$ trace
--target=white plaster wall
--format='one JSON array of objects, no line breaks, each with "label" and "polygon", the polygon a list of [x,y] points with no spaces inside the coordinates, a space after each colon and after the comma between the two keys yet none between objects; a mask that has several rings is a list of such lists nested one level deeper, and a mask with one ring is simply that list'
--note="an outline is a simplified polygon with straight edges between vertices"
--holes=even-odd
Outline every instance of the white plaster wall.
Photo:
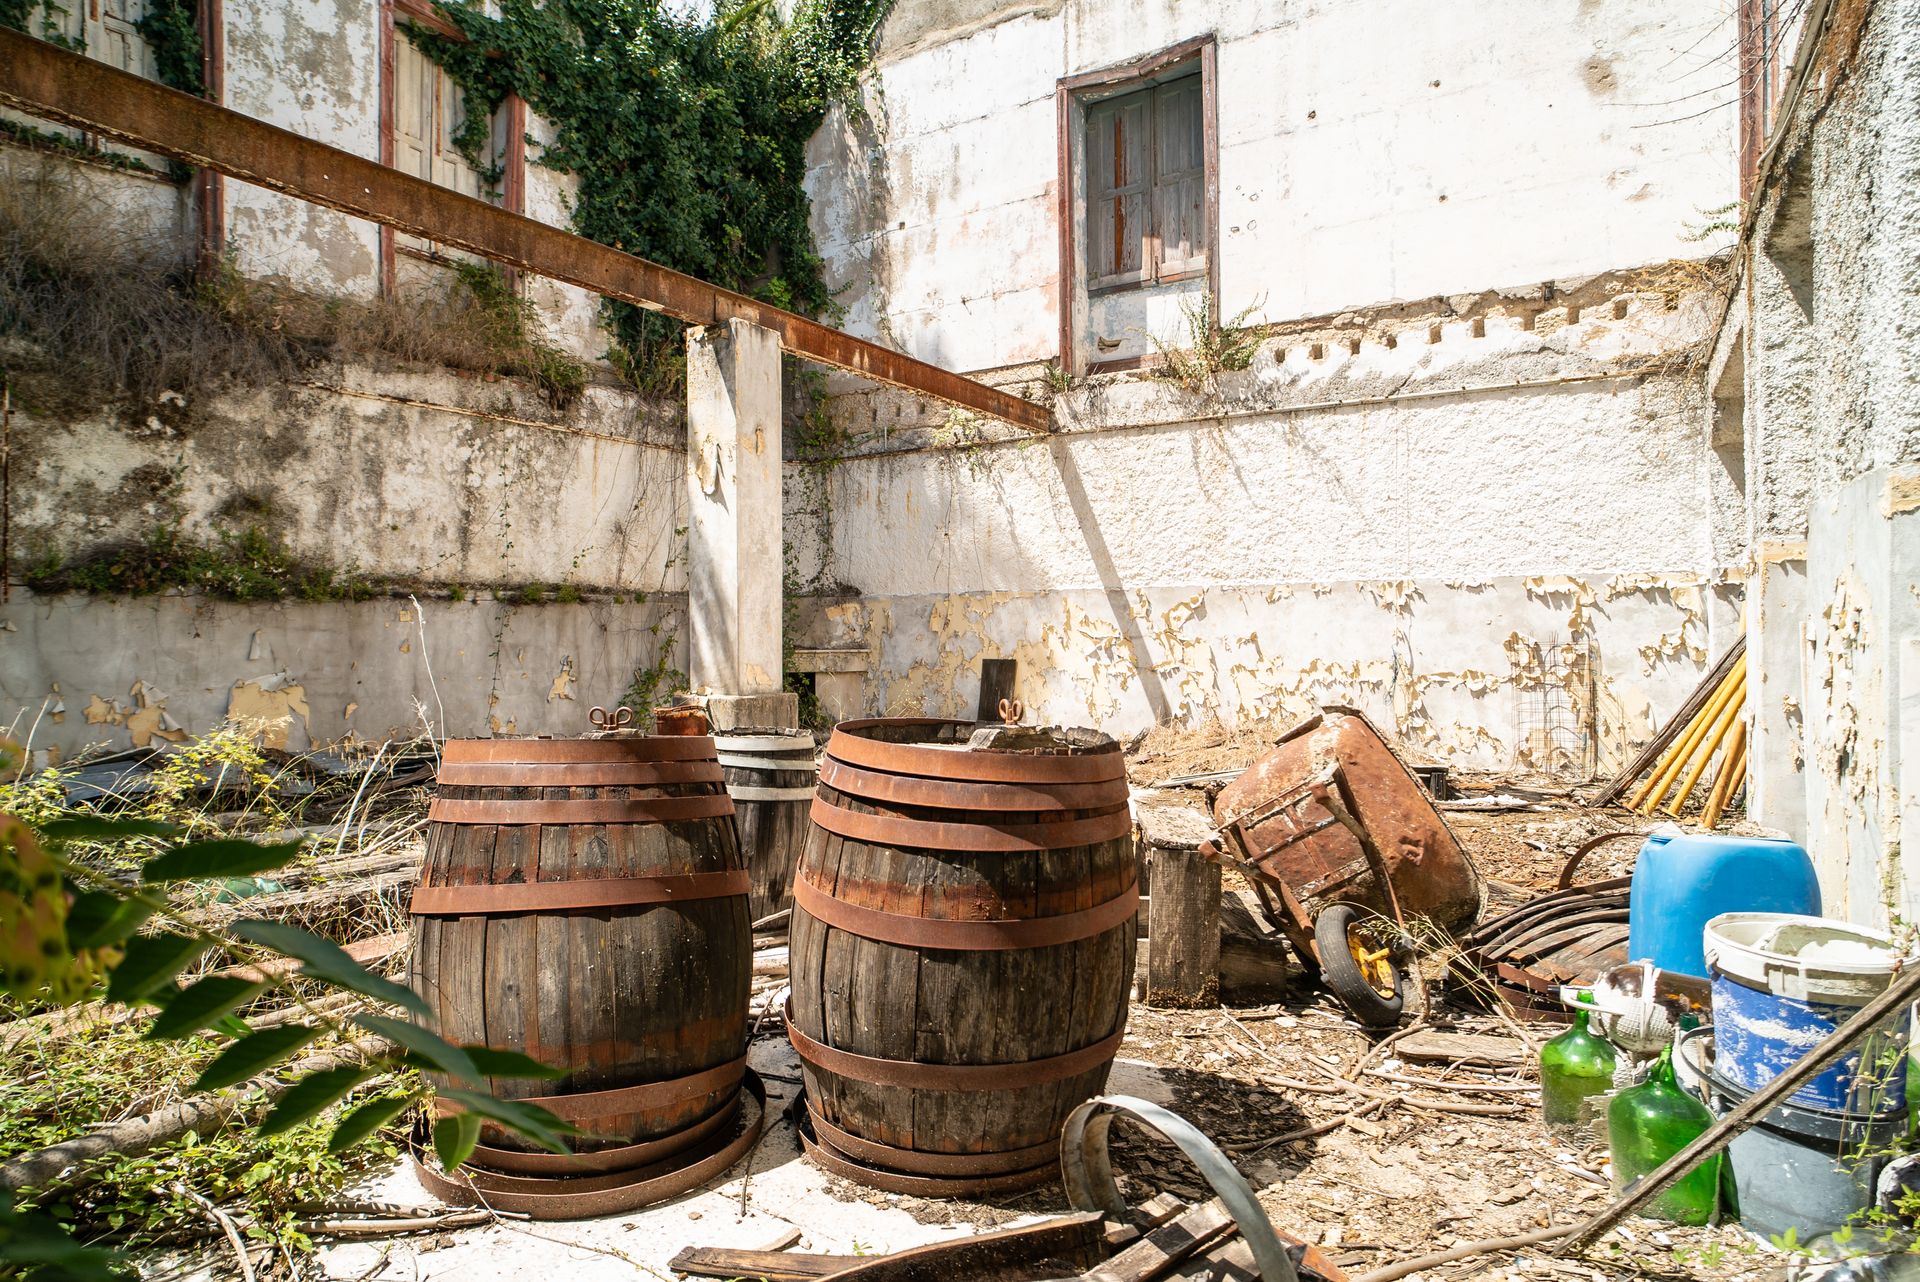
[{"label": "white plaster wall", "polygon": [[833,116],[812,141],[808,182],[817,237],[853,329],[950,368],[982,369],[1044,359],[1058,352],[1055,91],[1057,78],[1120,63],[1208,32],[1218,36],[1222,303],[1229,315],[1254,302],[1268,321],[1331,314],[1347,308],[1589,274],[1701,253],[1687,229],[1733,196],[1733,109],[1697,110],[1731,75],[1732,18],[1722,5],[1631,0],[1503,0],[1449,13],[1407,0],[1269,4],[1254,0],[1069,0],[1053,4],[973,4],[945,9],[923,0],[902,0],[888,20],[860,119]]},{"label": "white plaster wall", "polygon": [[1850,8],[1840,37],[1819,48],[1807,95],[1779,135],[1780,166],[1763,191],[1746,262],[1751,301],[1745,323],[1747,493],[1760,607],[1749,620],[1750,648],[1766,665],[1757,708],[1754,815],[1795,835],[1815,854],[1829,911],[1864,923],[1916,917],[1920,896],[1901,860],[1906,816],[1920,812],[1912,745],[1920,744],[1912,664],[1920,649],[1920,564],[1913,513],[1920,484],[1920,174],[1920,0],[1891,0],[1872,6],[1856,45]]},{"label": "white plaster wall", "polygon": [[51,554],[70,559],[102,546],[135,541],[177,518],[197,538],[258,524],[284,540],[296,556],[346,572],[474,589],[542,583],[624,593],[682,590],[684,431],[676,412],[613,389],[592,387],[566,416],[553,415],[530,389],[432,370],[379,372],[359,367],[320,367],[296,384],[220,392],[201,404],[170,401],[131,421],[111,408],[72,418],[16,421],[14,539],[38,558]]},{"label": "white plaster wall", "polygon": [[[225,106],[366,158],[379,159],[378,0],[262,0],[248,5],[228,5],[225,22]],[[325,295],[372,297],[380,286],[378,229],[372,224],[236,181],[226,183],[227,243],[240,273]]]},{"label": "white plaster wall", "polygon": [[74,595],[44,597],[19,592],[0,612],[0,721],[37,752],[51,748],[66,760],[88,747],[149,747],[216,728],[230,717],[270,720],[266,741],[293,750],[348,740],[367,742],[421,734],[423,713],[436,735],[485,736],[495,733],[578,735],[587,731],[587,709],[619,702],[638,671],[663,661],[663,640],[678,631],[685,601],[672,593],[640,603],[589,602],[520,607],[490,600],[400,599],[323,603],[231,603],[175,594],[115,602]]},{"label": "white plaster wall", "polygon": [[[795,537],[796,571],[843,589],[803,610],[803,643],[867,649],[865,699],[869,712],[971,714],[982,657],[1019,659],[1019,693],[1037,717],[1128,733],[1165,720],[1292,718],[1323,701],[1360,703],[1413,745],[1463,766],[1543,768],[1574,776],[1620,764],[1685,696],[1729,637],[1740,589],[1710,576],[1701,480],[1708,460],[1696,385],[1680,372],[1641,373],[1706,332],[1711,299],[1622,289],[1623,314],[1590,306],[1579,322],[1487,315],[1483,337],[1467,321],[1409,330],[1393,348],[1371,337],[1353,354],[1343,342],[1270,344],[1245,374],[1222,376],[1216,394],[1197,397],[1158,380],[1103,379],[1054,401],[1065,430],[1044,442],[976,424],[957,429],[883,394],[842,396],[834,408],[848,430],[873,434],[829,474],[830,524],[822,563],[817,526]],[[790,470],[788,510],[812,508],[813,472]]]}]

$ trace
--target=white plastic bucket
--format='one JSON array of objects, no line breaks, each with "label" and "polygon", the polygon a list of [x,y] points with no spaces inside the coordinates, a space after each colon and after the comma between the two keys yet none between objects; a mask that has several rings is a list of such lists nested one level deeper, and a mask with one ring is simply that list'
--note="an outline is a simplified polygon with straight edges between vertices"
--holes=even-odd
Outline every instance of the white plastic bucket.
[{"label": "white plastic bucket", "polygon": [[1901,960],[1892,936],[1883,931],[1819,917],[1771,913],[1725,913],[1708,920],[1704,932],[1704,948],[1708,966],[1755,989],[1800,1001],[1844,1005],[1865,1005],[1886,989]]},{"label": "white plastic bucket", "polygon": [[[1886,989],[1903,960],[1886,932],[1822,918],[1788,914],[1730,913],[1711,918],[1704,929],[1704,950],[1713,987],[1713,1018],[1717,1071],[1745,1091],[1757,1090],[1792,1065]],[[1792,1102],[1802,1107],[1876,1115],[1904,1109],[1906,1010],[1889,1017],[1873,1034],[1796,1091]]]}]

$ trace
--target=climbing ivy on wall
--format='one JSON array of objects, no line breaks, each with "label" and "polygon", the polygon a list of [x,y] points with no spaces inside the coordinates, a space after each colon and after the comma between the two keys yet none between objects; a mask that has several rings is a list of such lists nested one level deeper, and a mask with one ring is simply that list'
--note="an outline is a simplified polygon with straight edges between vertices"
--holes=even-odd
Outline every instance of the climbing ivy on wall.
[{"label": "climbing ivy on wall", "polygon": [[154,53],[156,73],[161,82],[173,88],[198,96],[203,93],[203,45],[197,18],[197,0],[149,0],[146,13],[135,23],[136,30],[148,43]]},{"label": "climbing ivy on wall", "polygon": [[[153,51],[158,80],[169,86],[198,96],[203,90],[202,65],[202,42],[197,19],[198,0],[149,0],[146,12],[134,26]],[[51,42],[83,52],[84,41],[75,41],[63,34],[58,19],[69,15],[66,7],[52,0],[0,0],[0,25],[22,31],[32,31],[28,21],[36,11],[41,12],[40,35]]]},{"label": "climbing ivy on wall", "polygon": [[[463,4],[435,5],[467,38],[463,41],[411,27],[406,34],[465,90],[469,112],[456,142],[483,169],[490,164],[491,117],[509,94],[517,94],[556,131],[537,162],[580,179],[573,226],[582,235],[789,309],[818,317],[834,307],[808,227],[809,202],[802,187],[806,142],[835,103],[852,101],[858,77],[870,59],[873,35],[892,0],[800,0],[790,20],[781,20],[771,0],[721,0],[711,14],[694,14],[650,0],[504,0],[495,19]],[[611,304],[608,316],[618,344],[616,354],[643,383],[673,378],[680,355],[679,325],[626,304]]]}]

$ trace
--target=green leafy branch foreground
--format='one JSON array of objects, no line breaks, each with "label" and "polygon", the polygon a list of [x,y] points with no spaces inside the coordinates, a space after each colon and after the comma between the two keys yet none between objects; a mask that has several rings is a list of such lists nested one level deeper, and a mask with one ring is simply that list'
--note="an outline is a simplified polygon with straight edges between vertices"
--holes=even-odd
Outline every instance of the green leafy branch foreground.
[{"label": "green leafy branch foreground", "polygon": [[[813,317],[830,312],[833,302],[808,225],[809,201],[803,186],[807,142],[835,103],[850,103],[890,0],[801,0],[784,23],[771,0],[720,0],[709,14],[652,0],[504,0],[494,18],[465,3],[436,4],[465,41],[410,27],[408,37],[448,72],[467,94],[467,115],[455,142],[479,169],[492,169],[492,117],[510,93],[553,126],[554,139],[536,153],[538,163],[580,179],[572,221],[578,234]],[[608,316],[618,342],[613,356],[643,383],[670,377],[681,350],[678,324],[629,305],[611,304]]]},{"label": "green leafy branch foreground", "polygon": [[[280,922],[249,918],[217,931],[194,925],[173,907],[168,892],[185,885],[275,872],[299,856],[301,841],[267,844],[232,838],[184,840],[172,824],[71,815],[29,825],[0,814],[0,986],[19,1001],[66,1006],[102,990],[108,1003],[157,1007],[141,1040],[205,1061],[187,1089],[193,1093],[253,1088],[275,1073],[296,1072],[254,1129],[266,1141],[328,1121],[324,1151],[336,1157],[366,1143],[430,1093],[419,1073],[436,1074],[440,1116],[432,1128],[433,1147],[448,1170],[469,1157],[484,1122],[492,1122],[554,1152],[564,1152],[571,1126],[538,1106],[497,1099],[486,1088],[490,1077],[545,1078],[560,1074],[518,1053],[451,1044],[427,1027],[432,1011],[412,990],[368,971],[331,940]],[[125,1260],[74,1237],[63,1224],[65,1171],[43,1185],[0,1194],[0,1274],[45,1279],[123,1277]],[[81,852],[133,842],[158,844],[131,881],[101,873]],[[272,992],[303,1009],[306,1020],[255,1029],[238,1013]],[[179,977],[216,950],[244,965],[183,982]],[[270,1154],[243,1168],[238,1181],[298,1178],[275,1167]],[[336,1015],[313,996],[316,991],[352,995],[352,1008]],[[123,1199],[105,1204],[105,1230],[135,1210]],[[117,1172],[136,1195],[156,1192],[137,1170]],[[324,1041],[339,1048],[288,1070],[297,1055]],[[393,1080],[367,1097],[355,1094],[389,1076]]]}]

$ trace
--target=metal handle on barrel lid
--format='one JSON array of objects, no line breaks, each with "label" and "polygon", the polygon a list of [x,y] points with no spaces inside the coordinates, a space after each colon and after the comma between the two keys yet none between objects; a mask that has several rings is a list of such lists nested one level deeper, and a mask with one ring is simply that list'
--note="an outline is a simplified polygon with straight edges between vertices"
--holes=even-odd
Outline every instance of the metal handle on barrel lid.
[{"label": "metal handle on barrel lid", "polygon": [[998,704],[998,713],[1004,723],[1008,725],[1014,725],[1019,723],[1023,717],[1025,711],[1023,703],[1016,699],[1001,698]]},{"label": "metal handle on barrel lid", "polygon": [[611,714],[604,707],[596,706],[589,711],[589,721],[597,730],[608,731],[630,727],[634,719],[633,709],[626,707],[618,707]]},{"label": "metal handle on barrel lid", "polygon": [[1299,1282],[1297,1270],[1243,1176],[1221,1150],[1187,1120],[1149,1101],[1125,1095],[1096,1096],[1075,1108],[1064,1124],[1061,1145],[1063,1179],[1072,1208],[1082,1211],[1098,1211],[1123,1220],[1129,1211],[1114,1179],[1108,1155],[1108,1132],[1117,1112],[1127,1113],[1178,1146],[1203,1174],[1234,1219],[1252,1254],[1263,1282]]}]

